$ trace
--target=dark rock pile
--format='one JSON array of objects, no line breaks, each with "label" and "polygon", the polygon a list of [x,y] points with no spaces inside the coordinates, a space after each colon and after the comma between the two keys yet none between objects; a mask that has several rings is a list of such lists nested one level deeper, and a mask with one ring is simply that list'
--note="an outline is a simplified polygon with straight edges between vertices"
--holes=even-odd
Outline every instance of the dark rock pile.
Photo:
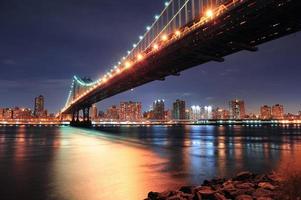
[{"label": "dark rock pile", "polygon": [[259,175],[248,172],[241,172],[231,179],[213,179],[209,181],[205,180],[201,186],[182,186],[179,190],[173,191],[167,191],[159,193],[157,192],[149,192],[148,196],[145,200],[280,200],[281,193],[279,193],[281,182],[278,176],[274,174]]}]

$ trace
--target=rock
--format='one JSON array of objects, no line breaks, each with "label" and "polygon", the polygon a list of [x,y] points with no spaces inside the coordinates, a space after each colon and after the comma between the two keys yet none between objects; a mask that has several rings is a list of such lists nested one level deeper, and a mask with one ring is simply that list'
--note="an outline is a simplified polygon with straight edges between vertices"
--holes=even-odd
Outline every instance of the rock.
[{"label": "rock", "polygon": [[191,194],[184,193],[180,196],[182,197],[186,200],[192,200],[194,196],[195,195]]},{"label": "rock", "polygon": [[184,192],[182,193],[193,194],[194,188],[196,187],[190,186],[183,186],[178,190],[180,191]]},{"label": "rock", "polygon": [[151,200],[156,200],[158,198],[159,194],[158,192],[152,192],[152,191],[148,193],[148,198]]},{"label": "rock", "polygon": [[272,197],[273,193],[269,190],[268,190],[261,188],[257,188],[259,189],[255,189],[257,190],[253,192],[252,195],[254,198],[265,197]]},{"label": "rock", "polygon": [[195,187],[194,190],[196,192],[200,190],[211,190],[213,189],[209,186],[197,186],[199,187]]},{"label": "rock", "polygon": [[272,198],[268,197],[258,197],[260,198],[256,198],[256,200],[274,200]]},{"label": "rock", "polygon": [[271,190],[275,190],[275,186],[268,182],[262,182],[258,184],[259,187],[265,189]]},{"label": "rock", "polygon": [[240,195],[236,197],[235,200],[253,200],[252,196],[248,195]]},{"label": "rock", "polygon": [[185,200],[185,199],[177,195],[176,195],[174,196],[172,196],[165,199],[167,200]]},{"label": "rock", "polygon": [[214,190],[213,190],[209,187],[203,186],[202,188],[197,191],[197,193],[201,195],[202,199],[215,200],[214,196],[215,192]]},{"label": "rock", "polygon": [[251,178],[252,178],[253,174],[252,173],[248,171],[246,171],[238,173],[234,179],[232,180],[236,180],[241,181],[247,180]]},{"label": "rock", "polygon": [[214,196],[215,200],[227,200],[227,198],[223,195],[219,193],[215,193]]},{"label": "rock", "polygon": [[239,189],[248,189],[253,188],[256,186],[254,184],[249,182],[244,182],[246,183],[239,183],[235,184],[235,187]]}]

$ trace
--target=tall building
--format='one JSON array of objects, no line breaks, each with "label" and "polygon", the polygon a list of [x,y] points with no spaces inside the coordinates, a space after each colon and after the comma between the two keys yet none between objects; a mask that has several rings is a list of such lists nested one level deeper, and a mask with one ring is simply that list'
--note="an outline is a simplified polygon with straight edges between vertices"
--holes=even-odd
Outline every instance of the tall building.
[{"label": "tall building", "polygon": [[44,102],[44,98],[41,94],[40,96],[36,97],[34,103],[34,116],[37,117],[45,117]]},{"label": "tall building", "polygon": [[164,120],[165,118],[165,112],[164,108],[165,110],[164,100],[155,100],[157,101],[153,102],[153,119],[158,120]]},{"label": "tall building", "polygon": [[272,107],[272,118],[275,119],[283,119],[284,117],[284,109],[283,105],[277,104],[273,106]]},{"label": "tall building", "polygon": [[114,106],[109,107],[106,112],[106,118],[110,120],[118,120],[119,118],[119,110],[117,106],[116,105],[112,105]]},{"label": "tall building", "polygon": [[267,105],[265,105],[261,107],[260,110],[260,118],[266,120],[271,119],[272,117],[271,107]]},{"label": "tall building", "polygon": [[243,100],[240,100],[236,99],[231,101],[230,102],[230,114],[232,119],[244,119],[245,117],[245,104]]},{"label": "tall building", "polygon": [[185,108],[185,101],[177,99],[173,104],[173,119],[179,120],[183,120],[186,119]]},{"label": "tall building", "polygon": [[96,104],[94,104],[92,105],[91,114],[91,119],[93,120],[97,120],[98,118],[98,110]]},{"label": "tall building", "polygon": [[203,108],[202,119],[212,119],[212,106],[206,106]]},{"label": "tall building", "polygon": [[4,119],[4,111],[5,109],[4,108],[0,108],[0,120],[3,119]]},{"label": "tall building", "polygon": [[190,120],[196,121],[200,119],[201,119],[201,113],[202,115],[201,110],[202,109],[201,106],[199,106],[193,105],[192,107],[191,105],[190,112]]},{"label": "tall building", "polygon": [[140,102],[134,102],[128,101],[130,102],[122,102],[120,103],[119,118],[122,121],[127,121],[136,122],[141,120],[142,118],[142,107]]}]

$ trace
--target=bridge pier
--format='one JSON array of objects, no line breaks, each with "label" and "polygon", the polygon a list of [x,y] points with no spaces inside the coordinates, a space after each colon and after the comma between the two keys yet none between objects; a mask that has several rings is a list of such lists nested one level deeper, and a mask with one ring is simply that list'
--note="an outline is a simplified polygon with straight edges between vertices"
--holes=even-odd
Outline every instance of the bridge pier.
[{"label": "bridge pier", "polygon": [[[75,127],[79,127],[88,128],[92,126],[92,123],[90,119],[90,111],[91,105],[88,105],[81,108],[76,108],[72,113],[72,121],[70,123],[71,126]],[[82,109],[83,114],[83,118],[81,121],[79,114]]]}]

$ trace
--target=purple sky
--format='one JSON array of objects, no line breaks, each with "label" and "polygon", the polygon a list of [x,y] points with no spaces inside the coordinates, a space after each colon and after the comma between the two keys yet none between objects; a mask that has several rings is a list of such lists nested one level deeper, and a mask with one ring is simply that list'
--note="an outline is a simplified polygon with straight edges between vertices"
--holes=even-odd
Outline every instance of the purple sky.
[{"label": "purple sky", "polygon": [[[46,107],[52,112],[56,112],[64,105],[73,75],[87,76],[95,79],[120,59],[144,31],[146,26],[153,21],[153,17],[163,9],[164,1],[160,0],[105,0],[25,0],[1,0],[0,5],[0,70],[0,107],[20,106],[33,107],[33,98],[42,93],[46,98]],[[141,101],[146,110],[156,98],[165,99],[168,107],[175,99],[180,98],[186,100],[188,104],[213,105],[227,107],[228,101],[233,98],[245,99],[248,112],[258,112],[260,105],[280,103],[286,105],[286,112],[296,112],[301,110],[300,76],[301,72],[300,59],[301,34],[297,33],[260,46],[258,53],[244,51],[227,57],[225,63],[217,63],[213,62],[182,72],[180,77],[170,77],[164,82],[157,81],[137,88],[133,91],[126,92],[99,103],[99,107],[104,110],[107,106],[128,100]]]}]

